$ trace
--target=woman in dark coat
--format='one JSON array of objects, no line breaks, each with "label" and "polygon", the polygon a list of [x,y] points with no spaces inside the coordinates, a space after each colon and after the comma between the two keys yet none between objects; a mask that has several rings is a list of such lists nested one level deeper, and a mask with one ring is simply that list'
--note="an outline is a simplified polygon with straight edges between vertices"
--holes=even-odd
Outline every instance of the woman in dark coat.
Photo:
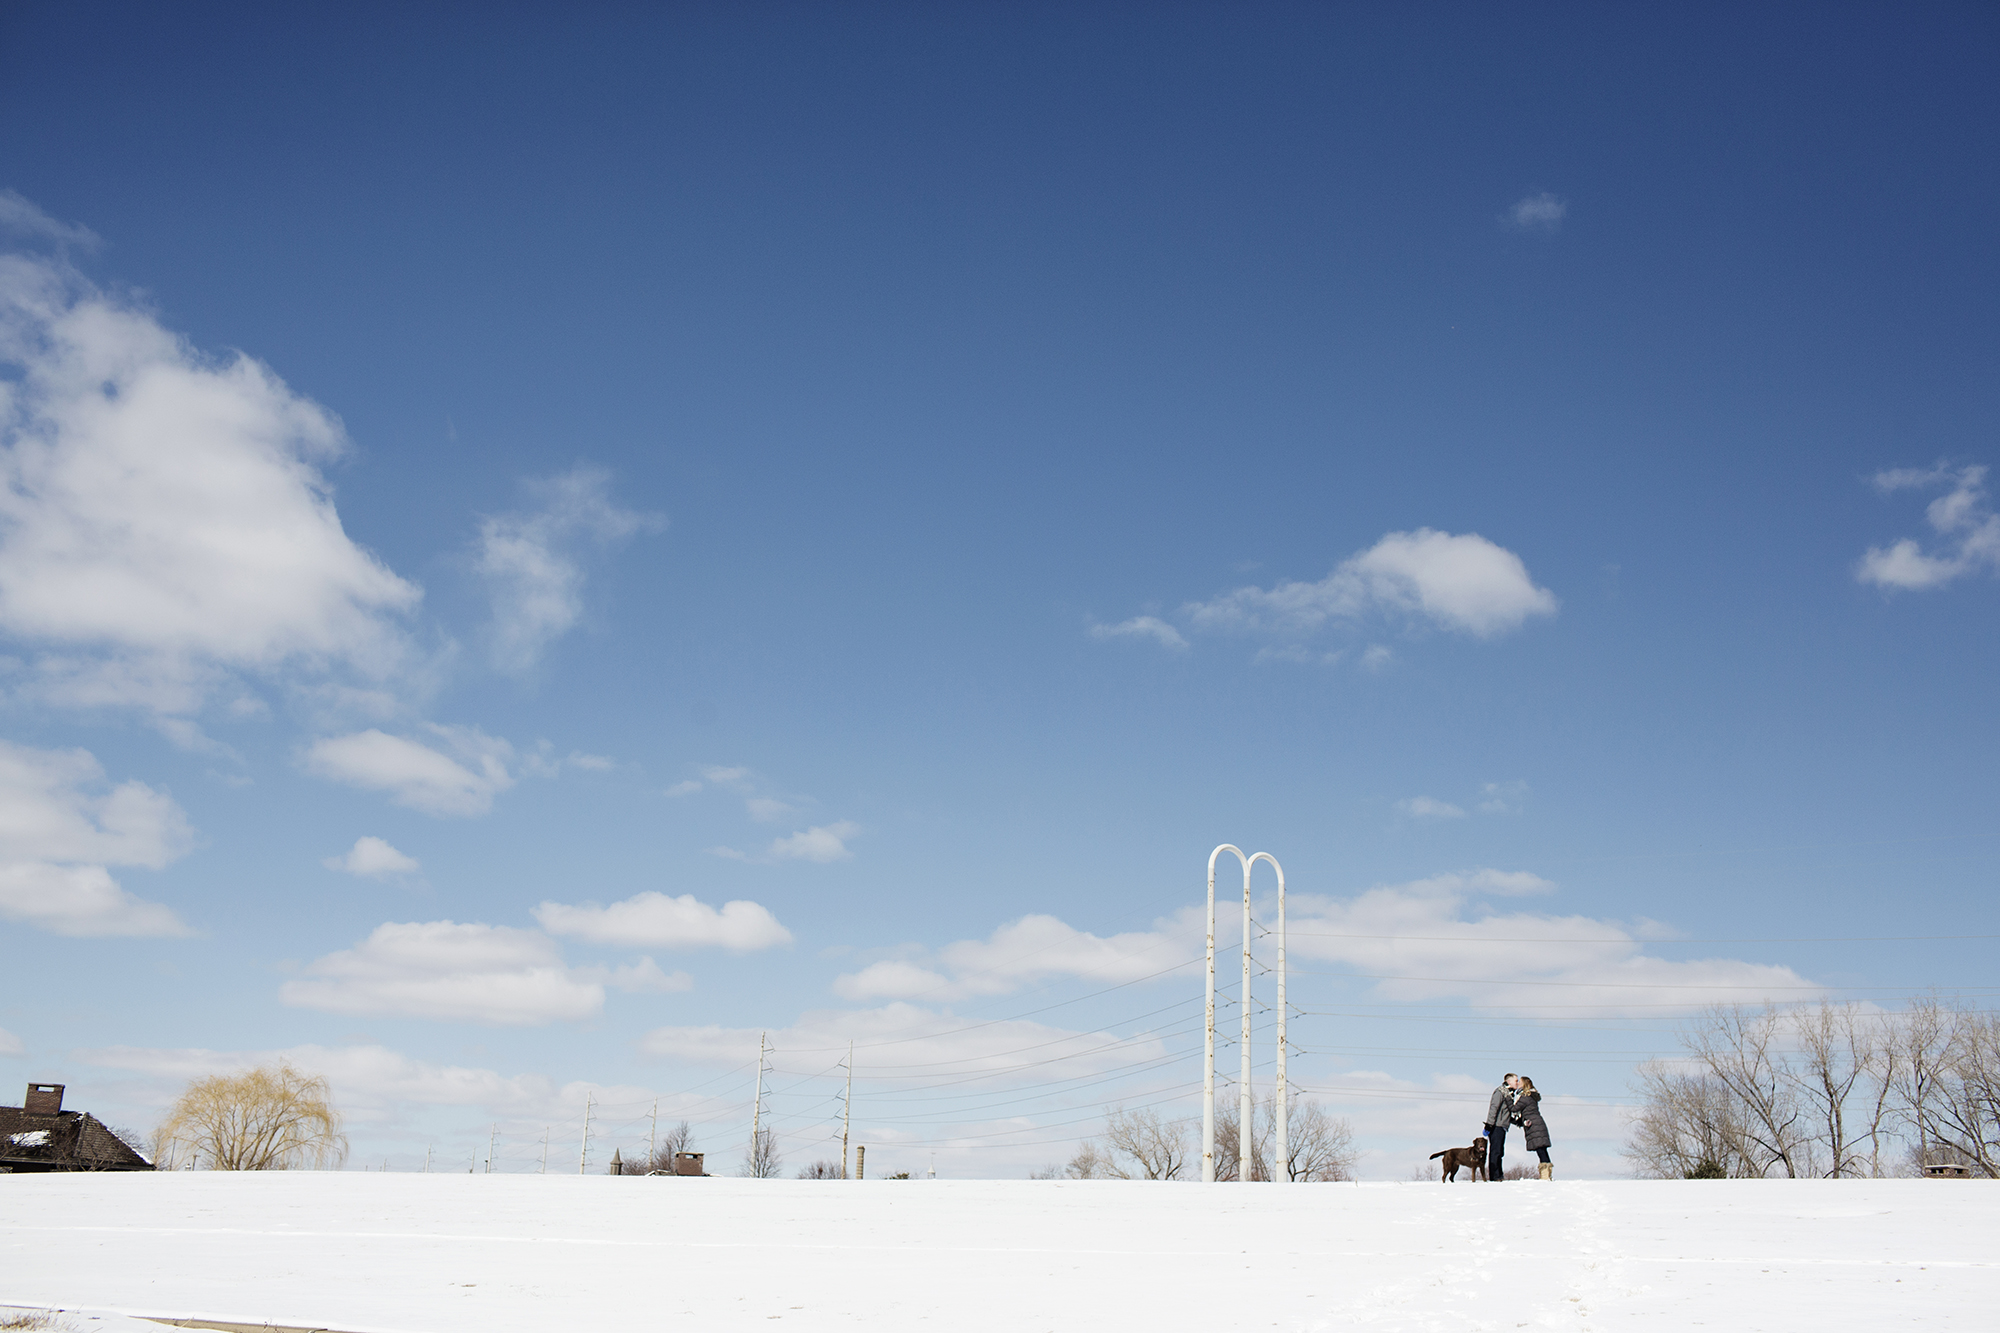
[{"label": "woman in dark coat", "polygon": [[1538,1174],[1541,1180],[1552,1180],[1553,1172],[1548,1150],[1551,1145],[1549,1130],[1540,1110],[1541,1097],[1531,1078],[1522,1074],[1514,1106],[1513,1118],[1524,1127],[1524,1146],[1536,1153],[1540,1163]]}]

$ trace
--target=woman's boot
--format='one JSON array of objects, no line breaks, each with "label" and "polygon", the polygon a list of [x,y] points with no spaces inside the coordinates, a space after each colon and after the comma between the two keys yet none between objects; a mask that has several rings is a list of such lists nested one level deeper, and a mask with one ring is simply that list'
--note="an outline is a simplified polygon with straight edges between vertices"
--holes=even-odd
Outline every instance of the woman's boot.
[{"label": "woman's boot", "polygon": [[1539,1165],[1538,1178],[1543,1181],[1550,1181],[1553,1177],[1553,1169],[1551,1163],[1544,1162]]}]

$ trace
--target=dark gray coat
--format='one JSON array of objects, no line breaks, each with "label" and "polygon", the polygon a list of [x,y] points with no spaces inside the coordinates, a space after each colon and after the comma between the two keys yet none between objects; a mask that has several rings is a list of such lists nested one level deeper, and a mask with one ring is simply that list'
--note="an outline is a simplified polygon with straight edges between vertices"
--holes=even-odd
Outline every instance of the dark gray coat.
[{"label": "dark gray coat", "polygon": [[1509,1122],[1509,1117],[1513,1107],[1513,1092],[1503,1084],[1494,1090],[1489,1100],[1489,1106],[1484,1123],[1485,1127],[1490,1130],[1498,1127],[1503,1133]]},{"label": "dark gray coat", "polygon": [[1528,1150],[1545,1149],[1551,1146],[1549,1130],[1539,1108],[1541,1097],[1538,1091],[1524,1091],[1516,1096],[1514,1111],[1524,1128],[1524,1145]]}]

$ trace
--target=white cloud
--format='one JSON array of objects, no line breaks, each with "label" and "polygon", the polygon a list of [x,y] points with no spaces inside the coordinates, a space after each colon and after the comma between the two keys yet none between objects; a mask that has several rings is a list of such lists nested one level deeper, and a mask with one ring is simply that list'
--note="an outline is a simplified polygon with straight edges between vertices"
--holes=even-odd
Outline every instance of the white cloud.
[{"label": "white cloud", "polygon": [[419,870],[419,862],[403,853],[381,838],[362,835],[345,855],[325,859],[323,865],[358,876],[381,879],[410,875]]},{"label": "white cloud", "polygon": [[[376,1124],[395,1119],[406,1107],[478,1107],[484,1116],[512,1118],[538,1138],[542,1124],[576,1114],[588,1091],[602,1102],[635,1104],[657,1095],[647,1088],[579,1082],[562,1085],[540,1074],[506,1076],[489,1069],[438,1064],[415,1059],[374,1043],[329,1048],[311,1044],[271,1050],[220,1051],[197,1048],[148,1048],[121,1046],[78,1051],[77,1058],[90,1065],[134,1073],[153,1081],[153,1099],[162,1109],[191,1078],[247,1070],[282,1058],[304,1072],[328,1076],[343,1114],[355,1122]],[[662,1099],[662,1115],[679,1100],[670,1096]]]},{"label": "white cloud", "polygon": [[1482,785],[1478,808],[1482,813],[1499,814],[1520,814],[1529,791],[1528,784],[1524,781],[1517,779],[1505,782],[1489,782]]},{"label": "white cloud", "polygon": [[665,790],[665,796],[676,798],[693,794],[703,790],[703,783],[693,780],[684,780],[674,784]]},{"label": "white cloud", "polygon": [[852,853],[845,843],[861,831],[858,825],[848,821],[839,821],[828,825],[814,827],[773,841],[766,855],[775,860],[801,860],[824,864],[851,858]]},{"label": "white cloud", "polygon": [[25,1046],[16,1035],[4,1029],[0,1029],[0,1057],[16,1057],[25,1053]]},{"label": "white cloud", "polygon": [[1435,799],[1427,795],[1421,795],[1396,802],[1397,811],[1407,817],[1419,819],[1457,819],[1466,817],[1466,812],[1456,805]]},{"label": "white cloud", "polygon": [[554,941],[538,931],[446,920],[420,923],[384,923],[356,947],[320,957],[280,988],[280,998],[289,1005],[351,1015],[417,1017],[520,1026],[589,1018],[603,1008],[603,983],[567,968]]},{"label": "white cloud", "polygon": [[[1647,955],[1645,936],[1659,936],[1657,922],[1622,924],[1583,916],[1481,906],[1498,900],[1546,897],[1558,886],[1531,872],[1485,868],[1376,887],[1344,899],[1293,891],[1289,896],[1288,949],[1294,969],[1311,970],[1316,962],[1341,964],[1369,979],[1380,1000],[1413,1002],[1460,998],[1478,1008],[1538,1012],[1551,1006],[1658,1013],[1658,1006],[1698,1008],[1704,1004],[1811,998],[1820,991],[1788,967],[1724,958],[1677,961]],[[844,999],[945,1002],[1006,993],[1047,976],[1066,976],[1107,983],[1134,981],[1178,967],[1199,968],[1205,912],[1197,903],[1156,922],[1152,929],[1098,937],[1046,915],[1024,917],[995,931],[988,939],[959,941],[934,951],[911,949],[836,978],[833,989]],[[1237,909],[1218,903],[1218,947],[1233,952]],[[1256,905],[1259,921],[1275,923],[1275,904],[1267,892]]]},{"label": "white cloud", "polygon": [[761,822],[771,822],[793,812],[795,808],[784,801],[767,797],[752,797],[745,802],[746,810],[752,818]]},{"label": "white cloud", "polygon": [[1192,623],[1201,628],[1298,632],[1312,631],[1335,619],[1353,619],[1383,611],[1423,616],[1440,627],[1485,638],[1518,629],[1531,617],[1555,614],[1558,604],[1554,594],[1534,584],[1520,557],[1476,534],[1455,535],[1428,529],[1387,534],[1372,547],[1345,560],[1323,580],[1285,582],[1268,589],[1248,587],[1182,608]]},{"label": "white cloud", "polygon": [[1114,625],[1092,624],[1089,631],[1093,638],[1108,639],[1126,637],[1149,638],[1168,649],[1185,650],[1190,645],[1177,628],[1154,616],[1140,615]]},{"label": "white cloud", "polygon": [[1880,472],[1871,480],[1883,495],[1907,489],[1951,488],[1928,505],[1925,515],[1930,526],[1946,543],[1940,554],[1927,554],[1914,539],[1904,538],[1886,547],[1870,547],[1855,568],[1858,581],[1893,590],[1919,590],[1938,587],[1983,568],[2000,574],[2000,516],[1990,511],[1983,483],[1988,469],[1978,464],[1955,468],[1942,463],[1930,469],[1897,469]]},{"label": "white cloud", "polygon": [[0,741],[0,916],[69,936],[169,936],[189,933],[172,909],[128,895],[107,871],[108,864],[160,869],[189,851],[194,837],[181,808],[169,797],[135,780],[109,787],[99,762],[86,750],[41,750]]},{"label": "white cloud", "polygon": [[1155,974],[1198,952],[1204,922],[1196,915],[1185,913],[1151,930],[1103,937],[1075,929],[1052,915],[1032,914],[1001,926],[985,940],[963,940],[944,946],[920,963],[907,958],[883,960],[835,979],[834,992],[851,1001],[878,998],[948,1000],[1007,993],[1031,981],[1049,976],[1068,976],[1109,983],[1128,982]]},{"label": "white cloud", "polygon": [[664,520],[621,509],[609,500],[610,474],[602,470],[580,467],[565,475],[528,484],[542,503],[534,512],[491,516],[481,523],[475,569],[486,579],[493,612],[491,647],[494,664],[501,670],[520,673],[533,667],[549,644],[572,628],[582,614],[585,574],[575,549],[586,538],[601,546],[622,541],[643,530],[658,530]]},{"label": "white cloud", "polygon": [[890,959],[869,964],[859,972],[837,976],[831,988],[844,999],[860,1001],[884,998],[904,999],[922,997],[943,1000],[963,997],[968,992],[938,971],[906,960]]},{"label": "white cloud", "polygon": [[1295,644],[1280,646],[1266,646],[1258,650],[1253,659],[1257,663],[1273,661],[1330,666],[1337,664],[1345,658],[1347,650],[1317,651]]},{"label": "white cloud", "polygon": [[1038,1081],[1054,1077],[1078,1077],[1163,1056],[1163,1042],[1148,1033],[1129,1037],[1056,1028],[1027,1020],[973,1021],[901,1002],[874,1009],[808,1012],[789,1028],[766,1032],[757,1028],[661,1027],[645,1034],[639,1048],[649,1055],[729,1065],[756,1060],[763,1034],[777,1051],[802,1056],[843,1054],[854,1041],[858,1064],[925,1069],[930,1076],[988,1076],[998,1080]]},{"label": "white cloud", "polygon": [[1554,231],[1558,229],[1567,212],[1568,202],[1551,193],[1544,191],[1522,198],[1509,210],[1508,217],[1514,227],[1524,230]]},{"label": "white cloud", "polygon": [[339,421],[246,355],[211,361],[162,327],[149,312],[93,289],[57,263],[0,255],[0,372],[0,497],[0,630],[32,647],[30,695],[43,702],[71,706],[126,706],[185,717],[239,672],[270,672],[288,664],[318,673],[345,668],[379,680],[397,668],[408,651],[399,616],[415,608],[422,593],[346,536],[321,468],[348,447]]},{"label": "white cloud", "polygon": [[51,217],[32,202],[11,189],[0,189],[0,229],[92,250],[100,244],[100,238],[87,228],[80,225],[64,223]]},{"label": "white cloud", "polygon": [[[555,778],[568,768],[590,772],[607,772],[616,768],[616,761],[609,757],[573,751],[566,756],[556,757],[552,743],[543,740],[532,750],[522,756],[518,768],[520,775],[549,778]],[[491,744],[490,738],[483,738]]]},{"label": "white cloud", "polygon": [[1722,958],[1678,961],[1649,956],[1633,928],[1585,916],[1480,909],[1468,917],[1478,898],[1548,894],[1556,887],[1533,873],[1483,870],[1373,888],[1345,900],[1299,893],[1291,897],[1288,950],[1295,966],[1317,960],[1344,964],[1370,979],[1380,1000],[1413,1002],[1460,998],[1477,1008],[1565,1013],[1583,1011],[1660,1013],[1660,1006],[1694,1009],[1706,1004],[1811,998],[1821,992],[1789,967]]},{"label": "white cloud", "polygon": [[488,736],[476,728],[426,724],[426,729],[458,757],[453,757],[431,746],[373,729],[314,742],[305,753],[302,765],[314,775],[362,788],[388,792],[395,803],[435,816],[477,816],[489,812],[494,796],[514,785],[507,764],[513,752],[508,742]]},{"label": "white cloud", "polygon": [[591,902],[574,905],[545,901],[532,910],[536,920],[549,934],[576,937],[595,943],[641,947],[693,948],[720,947],[740,952],[791,943],[792,937],[769,910],[755,902],[744,900],[729,901],[719,909],[699,901],[691,894],[672,897],[652,890],[606,906]]},{"label": "white cloud", "polygon": [[628,993],[643,994],[684,992],[693,988],[693,979],[687,972],[678,970],[670,974],[662,971],[651,957],[643,957],[637,963],[603,970],[601,979],[609,986]]}]

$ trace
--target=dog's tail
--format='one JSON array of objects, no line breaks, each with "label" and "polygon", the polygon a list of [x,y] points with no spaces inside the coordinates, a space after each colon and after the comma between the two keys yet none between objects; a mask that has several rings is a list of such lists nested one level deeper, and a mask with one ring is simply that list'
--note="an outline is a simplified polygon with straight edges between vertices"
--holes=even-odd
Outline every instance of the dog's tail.
[{"label": "dog's tail", "polygon": [[1429,1160],[1435,1160],[1444,1156],[1448,1152],[1454,1150],[1442,1150],[1438,1152],[1431,1154]]}]

